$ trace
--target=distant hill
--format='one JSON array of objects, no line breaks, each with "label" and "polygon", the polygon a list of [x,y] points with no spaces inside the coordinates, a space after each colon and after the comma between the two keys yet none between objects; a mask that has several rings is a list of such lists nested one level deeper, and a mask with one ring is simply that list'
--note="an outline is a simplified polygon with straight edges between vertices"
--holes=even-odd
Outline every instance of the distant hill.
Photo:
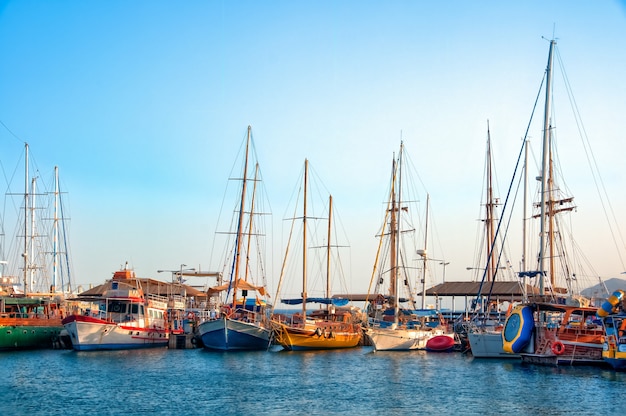
[{"label": "distant hill", "polygon": [[[593,298],[607,298],[604,287],[600,283],[596,285],[581,291],[581,294],[586,297]],[[626,291],[626,280],[617,278],[612,278],[603,282],[608,290],[610,295],[616,290],[620,289]]]}]

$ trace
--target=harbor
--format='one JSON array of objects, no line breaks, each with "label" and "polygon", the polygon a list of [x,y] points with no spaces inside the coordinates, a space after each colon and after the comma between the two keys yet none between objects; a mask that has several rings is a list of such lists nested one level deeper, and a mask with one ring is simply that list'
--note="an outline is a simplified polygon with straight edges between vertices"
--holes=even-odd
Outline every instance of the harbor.
[{"label": "harbor", "polygon": [[0,389],[8,415],[154,414],[389,415],[460,413],[474,415],[623,414],[620,399],[626,379],[626,256],[622,121],[626,106],[623,77],[626,6],[623,2],[469,4],[465,2],[252,2],[67,2],[51,4],[13,1],[0,6],[0,49],[4,62],[0,79],[0,171],[4,200],[0,214]]}]

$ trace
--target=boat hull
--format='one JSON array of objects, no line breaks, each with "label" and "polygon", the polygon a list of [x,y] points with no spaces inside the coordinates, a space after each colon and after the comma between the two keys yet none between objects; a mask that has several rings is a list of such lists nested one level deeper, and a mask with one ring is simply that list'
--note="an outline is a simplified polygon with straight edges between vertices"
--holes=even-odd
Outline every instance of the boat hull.
[{"label": "boat hull", "polygon": [[198,327],[198,334],[202,341],[204,348],[212,350],[226,351],[249,350],[264,350],[269,348],[271,331],[257,323],[240,321],[224,317],[218,319],[202,322]]},{"label": "boat hull", "polygon": [[473,331],[468,333],[468,340],[473,357],[478,358],[513,358],[520,359],[520,354],[504,352],[501,331]]},{"label": "boat hull", "polygon": [[434,337],[444,335],[454,339],[454,334],[446,332],[444,329],[436,328],[430,329],[410,329],[387,327],[385,328],[378,327],[374,328],[370,328],[367,333],[376,351],[396,351],[419,350],[426,350],[428,341]]},{"label": "boat hull", "polygon": [[302,327],[290,326],[284,323],[278,322],[273,322],[275,341],[282,346],[285,350],[296,351],[335,349],[353,348],[359,345],[362,338],[362,331],[358,325],[352,324],[336,324],[327,322],[323,322],[318,324],[308,324]]},{"label": "boat hull", "polygon": [[61,331],[64,329],[60,318],[56,319],[20,318],[0,317],[0,351],[7,350],[47,349],[56,348],[63,348],[60,339]]},{"label": "boat hull", "polygon": [[165,329],[154,328],[119,324],[92,317],[77,315],[72,315],[63,321],[64,326],[68,333],[72,342],[73,349],[79,351],[108,350],[119,350],[164,347],[168,346],[169,336],[169,332]]}]

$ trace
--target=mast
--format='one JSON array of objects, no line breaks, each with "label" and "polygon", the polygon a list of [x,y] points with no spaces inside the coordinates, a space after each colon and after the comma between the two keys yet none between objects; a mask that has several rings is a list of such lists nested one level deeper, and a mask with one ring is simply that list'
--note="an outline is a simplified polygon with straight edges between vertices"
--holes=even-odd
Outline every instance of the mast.
[{"label": "mast", "polygon": [[399,234],[398,230],[397,211],[396,191],[395,187],[397,170],[396,169],[396,160],[394,155],[392,166],[391,201],[390,235],[390,267],[391,271],[390,286],[390,296],[392,296],[394,304],[394,308],[397,310],[398,306],[397,291],[397,274],[398,274],[396,261],[397,237]]},{"label": "mast", "polygon": [[545,254],[545,241],[546,199],[549,191],[548,174],[550,154],[550,136],[549,132],[550,128],[551,97],[552,79],[553,49],[556,43],[555,39],[550,41],[549,55],[546,72],[546,92],[544,116],[543,141],[543,154],[542,158],[541,185],[540,230],[539,260],[540,283],[539,289],[540,295],[544,295]]},{"label": "mast", "polygon": [[[329,216],[328,220],[327,241],[327,260],[326,269],[327,267],[326,274],[326,298],[330,299],[331,287],[330,289],[331,259],[331,237],[332,215],[332,194],[329,197]],[[330,305],[327,303],[327,309],[330,309]]]},{"label": "mast", "polygon": [[[35,249],[35,242],[37,230],[36,229],[36,213],[35,209],[36,205],[36,177],[31,178],[31,191],[32,203],[30,209],[30,228],[29,243],[30,247],[29,249],[30,257],[34,257]],[[28,268],[30,277],[29,283],[30,285],[30,291],[32,292],[36,289],[35,284],[35,271],[37,266],[33,264],[33,260],[29,260]]]},{"label": "mast", "polygon": [[487,266],[487,281],[491,281],[495,279],[496,263],[496,257],[492,251],[495,247],[494,215],[493,185],[492,182],[492,164],[491,145],[489,123],[488,123],[487,160],[487,192],[486,215],[486,234],[487,254],[489,259],[489,263]]},{"label": "mast", "polygon": [[24,263],[23,264],[23,272],[24,294],[27,294],[30,287],[28,281],[28,258],[29,254],[28,245],[28,223],[29,199],[29,183],[28,179],[29,175],[28,164],[28,150],[29,148],[28,143],[25,143],[25,180],[24,203],[24,247],[22,255]]},{"label": "mast", "polygon": [[[255,169],[254,182],[251,203],[249,219],[249,223],[247,241],[246,255],[246,259],[244,279],[247,283],[249,272],[250,250],[253,228],[253,219],[255,204],[257,185],[258,176],[259,168],[259,164],[256,162]],[[246,296],[242,296],[243,300],[243,306],[245,310]]]},{"label": "mast", "polygon": [[[525,146],[524,173],[524,181],[523,210],[522,239],[522,250],[521,271],[525,272],[527,268],[526,258],[527,260],[527,224],[528,218],[527,214],[528,184],[528,149],[529,141],[526,139]],[[523,295],[525,299],[527,295],[526,292],[526,277],[524,274],[523,281]]]},{"label": "mast", "polygon": [[58,222],[58,205],[59,195],[58,166],[55,166],[54,171],[55,178],[54,199],[53,229],[53,254],[52,252],[53,260],[52,258],[53,264],[52,283],[51,292],[55,292],[57,287],[58,273],[57,266],[58,268],[58,239],[59,235]]},{"label": "mast", "polygon": [[233,293],[233,308],[236,308],[237,287],[237,283],[239,276],[240,260],[242,241],[242,233],[244,217],[245,201],[247,186],[247,178],[248,162],[249,148],[251,137],[251,126],[248,125],[244,167],[242,182],[242,188],[237,233],[236,242],[235,267]]},{"label": "mast", "polygon": [[427,255],[428,226],[429,206],[429,194],[427,194],[426,211],[426,216],[424,238],[423,263],[423,267],[422,290],[422,309],[426,308],[425,300],[426,296],[426,287],[427,265],[428,260]]},{"label": "mast", "polygon": [[303,320],[306,316],[307,287],[307,259],[306,255],[307,247],[307,229],[306,225],[307,215],[307,193],[308,171],[308,159],[305,159],[304,181],[303,202],[303,269],[302,292],[302,314]]}]

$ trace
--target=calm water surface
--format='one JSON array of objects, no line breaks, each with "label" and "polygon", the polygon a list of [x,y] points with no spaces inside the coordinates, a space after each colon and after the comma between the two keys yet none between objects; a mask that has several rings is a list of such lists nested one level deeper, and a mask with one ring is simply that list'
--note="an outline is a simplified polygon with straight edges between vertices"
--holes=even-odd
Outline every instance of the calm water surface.
[{"label": "calm water surface", "polygon": [[283,351],[232,353],[216,353],[203,350],[179,350],[157,349],[138,351],[78,352],[65,350],[6,353],[0,354],[0,415],[185,415],[304,414],[311,415],[360,414],[408,415],[412,414],[551,415],[590,414],[621,415],[626,394],[626,374],[598,368],[549,368],[523,365],[516,361],[480,360],[458,353],[441,354],[420,352],[372,352],[371,346],[349,350],[318,352],[287,352]]}]

